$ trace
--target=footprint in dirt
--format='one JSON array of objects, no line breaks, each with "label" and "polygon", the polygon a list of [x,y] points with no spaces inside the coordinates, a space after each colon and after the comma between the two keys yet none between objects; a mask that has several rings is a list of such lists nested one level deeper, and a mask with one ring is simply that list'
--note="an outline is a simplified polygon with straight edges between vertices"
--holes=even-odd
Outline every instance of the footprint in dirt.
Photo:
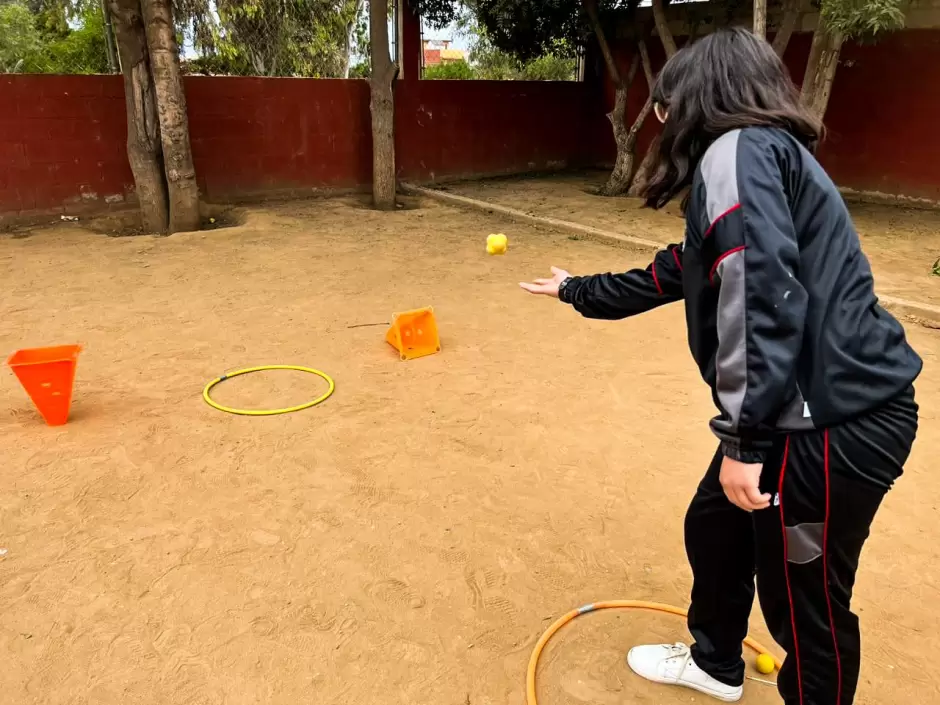
[{"label": "footprint in dirt", "polygon": [[506,576],[502,571],[490,568],[477,568],[468,564],[465,568],[464,575],[470,594],[471,603],[474,609],[494,614],[502,620],[509,622],[513,621],[516,611],[511,601],[502,596],[499,591],[506,584]]},{"label": "footprint in dirt", "polygon": [[399,609],[405,608],[420,609],[426,605],[425,598],[412,589],[408,583],[394,578],[389,578],[374,582],[368,586],[367,591],[373,599],[392,607]]}]

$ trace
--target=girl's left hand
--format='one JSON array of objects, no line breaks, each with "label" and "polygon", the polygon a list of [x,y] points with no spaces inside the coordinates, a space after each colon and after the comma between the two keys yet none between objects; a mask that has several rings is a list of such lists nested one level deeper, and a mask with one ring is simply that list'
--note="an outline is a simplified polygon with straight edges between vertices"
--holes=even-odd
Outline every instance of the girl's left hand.
[{"label": "girl's left hand", "polygon": [[762,464],[748,464],[724,456],[720,472],[720,483],[727,497],[731,503],[748,512],[765,509],[770,506],[771,494],[761,493],[759,487]]},{"label": "girl's left hand", "polygon": [[559,288],[562,282],[571,276],[568,272],[559,268],[551,267],[552,278],[537,278],[531,283],[520,283],[520,287],[526,291],[533,294],[550,296],[556,298],[559,296]]}]

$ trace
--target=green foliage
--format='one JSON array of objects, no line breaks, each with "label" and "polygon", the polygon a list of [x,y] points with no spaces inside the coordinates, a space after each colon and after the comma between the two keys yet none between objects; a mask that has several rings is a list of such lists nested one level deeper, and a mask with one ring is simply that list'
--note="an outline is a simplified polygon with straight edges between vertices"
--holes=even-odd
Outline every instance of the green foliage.
[{"label": "green foliage", "polygon": [[820,9],[822,20],[829,28],[842,32],[847,38],[860,39],[870,39],[881,33],[903,28],[905,20],[904,13],[904,0],[822,0]]},{"label": "green foliage", "polygon": [[474,72],[469,64],[463,60],[440,63],[434,66],[426,67],[424,70],[423,78],[431,80],[468,80],[474,78]]},{"label": "green foliage", "polygon": [[577,67],[576,59],[550,54],[546,54],[531,61],[523,66],[522,75],[523,80],[544,81],[568,81],[575,80]]},{"label": "green foliage", "polygon": [[935,262],[932,269],[932,274],[936,276],[940,276],[940,258],[938,258]]},{"label": "green foliage", "polygon": [[465,3],[461,0],[409,0],[410,5],[415,8],[426,25],[435,29],[442,29],[455,22],[459,22],[465,14]]},{"label": "green foliage", "polygon": [[32,13],[25,5],[18,3],[0,5],[0,73],[31,73],[38,72],[42,63],[42,54],[43,44]]},{"label": "green foliage", "polygon": [[92,3],[75,6],[36,3],[34,9],[19,1],[0,5],[0,72],[13,73],[50,73],[73,74],[107,73],[108,67],[104,23],[100,7]]},{"label": "green foliage", "polygon": [[477,0],[474,4],[474,14],[478,23],[493,46],[525,62],[535,59],[544,55],[557,53],[559,47],[572,48],[583,45],[588,35],[579,0]]},{"label": "green foliage", "polygon": [[512,54],[496,47],[489,38],[485,31],[473,25],[468,32],[471,36],[469,54],[476,78],[490,80],[522,80],[559,81],[574,80],[576,76],[576,60],[563,44],[559,44],[554,52],[548,53],[528,61],[523,61]]},{"label": "green foliage", "polygon": [[371,63],[368,57],[358,63],[351,66],[349,73],[349,78],[361,78],[368,79],[371,75]]},{"label": "green foliage", "polygon": [[109,69],[108,63],[104,21],[101,11],[92,4],[83,11],[79,24],[64,37],[49,43],[46,49],[50,73],[81,73],[85,74],[108,73]]},{"label": "green foliage", "polygon": [[360,15],[364,3],[354,0],[195,0],[174,0],[175,16],[186,38],[198,54],[197,58],[187,61],[187,70],[206,73],[269,76],[333,77],[342,75],[349,57],[347,45],[347,30],[351,29],[354,41],[361,33],[362,23]]},{"label": "green foliage", "polygon": [[[468,11],[493,46],[524,63],[549,55],[563,59],[573,59],[578,48],[585,45],[590,35],[581,0],[471,0],[465,4],[460,0],[416,0],[423,17],[430,26],[440,28],[452,22],[464,23]],[[598,7],[602,20],[608,19],[613,11],[634,8],[639,0],[598,0]]]}]

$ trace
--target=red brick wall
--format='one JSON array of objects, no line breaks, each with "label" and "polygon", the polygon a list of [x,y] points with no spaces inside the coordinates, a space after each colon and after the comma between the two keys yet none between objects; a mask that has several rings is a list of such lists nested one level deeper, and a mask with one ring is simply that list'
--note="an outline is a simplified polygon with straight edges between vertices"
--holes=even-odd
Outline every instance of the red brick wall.
[{"label": "red brick wall", "polygon": [[[820,154],[820,160],[840,186],[940,200],[940,135],[935,126],[940,111],[940,30],[909,30],[884,36],[877,44],[844,46],[826,116],[828,135]],[[588,148],[596,160],[612,162],[615,152],[610,128],[601,115],[613,103],[613,90],[606,77],[602,87],[594,91],[601,98],[586,135],[590,142]],[[785,59],[795,80],[801,81],[808,55],[811,35],[802,34],[792,37]],[[646,83],[638,78],[628,99],[628,122],[636,115],[647,96]],[[644,127],[637,145],[641,155],[657,131],[652,117]],[[663,61],[661,48],[653,41],[653,64],[658,67]],[[625,72],[631,57],[621,52],[618,61]]]},{"label": "red brick wall", "polygon": [[[864,46],[850,45],[843,48],[825,120],[829,132],[820,159],[838,184],[852,188],[940,200],[940,132],[937,127],[940,114],[940,29],[932,30],[911,30],[887,35],[876,44]],[[793,40],[785,58],[795,77],[802,78],[811,39],[809,35],[797,35]]]},{"label": "red brick wall", "polygon": [[[368,186],[372,168],[368,85],[365,81],[188,77],[186,83],[194,158],[201,190],[209,200],[271,192]],[[609,82],[559,83],[421,81],[411,77],[396,84],[396,144],[399,176],[417,181],[518,172],[613,159],[613,140],[604,112],[613,99]],[[106,200],[132,193],[133,181],[125,155],[126,132],[122,80],[114,76],[16,76],[0,76],[0,213],[49,210],[62,207],[103,206]],[[840,185],[940,200],[940,137],[932,124],[940,113],[940,30],[917,30],[889,35],[875,45],[845,47],[827,117],[830,134],[821,158]],[[797,35],[785,58],[796,76],[801,77],[809,45],[808,35]],[[630,94],[628,115],[636,114],[647,95],[640,76]],[[656,131],[650,119],[640,137],[641,152]],[[654,42],[652,59],[657,66],[663,59]]]},{"label": "red brick wall", "polygon": [[588,111],[586,85],[572,82],[435,81],[402,81],[396,89],[396,157],[400,178],[422,181],[445,178],[522,172],[582,164],[585,158],[584,141]]},{"label": "red brick wall", "polygon": [[201,191],[208,200],[273,191],[357,187],[371,182],[371,130],[368,83],[360,80],[216,77],[187,77],[185,83],[194,161]]},{"label": "red brick wall", "polygon": [[112,76],[23,76],[0,75],[0,211],[28,211],[58,206],[67,202],[97,204],[115,196],[122,198],[133,182],[125,151],[126,132],[124,98],[121,78]]},{"label": "red brick wall", "polygon": [[[185,84],[195,165],[201,192],[209,200],[287,191],[298,193],[313,189],[363,187],[371,182],[371,125],[368,82],[359,80],[283,79],[186,77]],[[585,110],[585,86],[573,83],[406,81],[397,84],[396,139],[400,176],[419,181],[445,177],[518,172],[580,162]],[[0,76],[0,213],[105,205],[105,200],[133,193],[133,182],[125,154],[126,132],[122,80],[114,76]]]}]

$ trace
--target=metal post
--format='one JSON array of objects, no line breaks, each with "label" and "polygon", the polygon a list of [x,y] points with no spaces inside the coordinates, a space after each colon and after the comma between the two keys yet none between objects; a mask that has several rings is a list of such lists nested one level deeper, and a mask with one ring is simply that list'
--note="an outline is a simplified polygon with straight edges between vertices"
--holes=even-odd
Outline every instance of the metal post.
[{"label": "metal post", "polygon": [[103,15],[104,23],[104,31],[106,43],[109,72],[113,74],[120,72],[119,62],[116,54],[112,23],[108,6],[107,0],[100,0],[100,4]]}]

